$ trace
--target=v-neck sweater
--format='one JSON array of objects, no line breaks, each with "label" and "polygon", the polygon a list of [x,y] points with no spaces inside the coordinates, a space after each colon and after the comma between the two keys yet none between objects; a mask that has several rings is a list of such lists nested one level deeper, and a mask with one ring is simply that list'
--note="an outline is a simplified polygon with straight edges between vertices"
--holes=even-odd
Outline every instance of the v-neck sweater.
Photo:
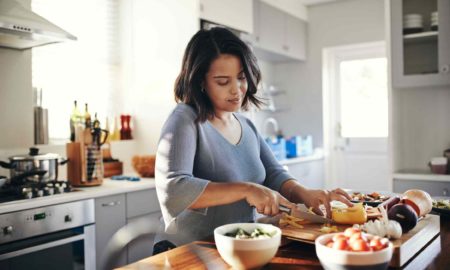
[{"label": "v-neck sweater", "polygon": [[214,228],[229,223],[254,221],[256,211],[244,199],[234,203],[201,209],[192,210],[188,208],[201,194],[209,182],[223,183],[240,182],[250,182],[263,185],[279,192],[281,187],[286,180],[294,179],[279,163],[262,137],[249,119],[238,113],[234,113],[241,126],[241,138],[236,145],[230,143],[210,122],[196,122],[197,112],[190,106],[179,102],[174,109],[163,126],[157,150],[155,179],[157,193],[163,217],[165,232],[159,235],[157,239],[166,239],[178,244],[183,244],[194,240],[198,240],[213,234]]}]

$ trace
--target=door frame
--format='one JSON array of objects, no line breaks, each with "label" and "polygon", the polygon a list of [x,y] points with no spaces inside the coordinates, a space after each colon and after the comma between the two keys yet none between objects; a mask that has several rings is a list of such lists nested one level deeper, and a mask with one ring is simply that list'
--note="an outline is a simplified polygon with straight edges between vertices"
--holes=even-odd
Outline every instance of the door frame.
[{"label": "door frame", "polygon": [[[336,74],[337,69],[336,67],[342,59],[350,60],[351,58],[358,59],[371,56],[378,57],[380,53],[384,55],[388,58],[387,46],[385,41],[370,42],[339,46],[323,48],[322,53],[322,91],[323,113],[323,131],[324,153],[324,160],[325,188],[337,188],[339,183],[336,178],[337,173],[337,169],[335,165],[337,162],[337,157],[333,153],[333,148],[336,144],[336,138],[335,134],[336,130],[334,124],[339,116],[335,114],[337,103],[336,105],[338,86],[340,83],[338,74]],[[388,128],[387,147],[388,171],[390,175],[388,185],[392,191],[392,137],[391,116],[391,95],[389,58],[387,60],[388,65],[387,69],[388,75],[387,85],[388,97]]]}]

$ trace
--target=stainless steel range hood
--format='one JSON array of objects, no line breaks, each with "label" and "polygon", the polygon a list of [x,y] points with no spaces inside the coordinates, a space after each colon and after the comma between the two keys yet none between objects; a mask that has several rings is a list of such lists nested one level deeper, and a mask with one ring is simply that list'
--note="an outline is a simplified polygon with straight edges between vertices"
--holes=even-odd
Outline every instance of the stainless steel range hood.
[{"label": "stainless steel range hood", "polygon": [[11,48],[21,50],[27,49],[38,46],[60,42],[68,40],[77,40],[76,37],[57,26],[23,6],[14,0],[0,0],[0,47]]}]

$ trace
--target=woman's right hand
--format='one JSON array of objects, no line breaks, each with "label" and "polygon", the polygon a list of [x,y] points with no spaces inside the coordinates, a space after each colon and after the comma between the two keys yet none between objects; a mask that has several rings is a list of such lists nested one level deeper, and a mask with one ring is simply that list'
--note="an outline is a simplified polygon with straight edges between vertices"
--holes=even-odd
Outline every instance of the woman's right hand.
[{"label": "woman's right hand", "polygon": [[276,191],[273,190],[261,185],[252,183],[248,183],[248,188],[245,196],[246,200],[250,205],[255,207],[258,213],[270,216],[278,215],[279,211],[279,205],[285,206],[289,208],[294,208],[295,204],[291,203],[284,197]]}]

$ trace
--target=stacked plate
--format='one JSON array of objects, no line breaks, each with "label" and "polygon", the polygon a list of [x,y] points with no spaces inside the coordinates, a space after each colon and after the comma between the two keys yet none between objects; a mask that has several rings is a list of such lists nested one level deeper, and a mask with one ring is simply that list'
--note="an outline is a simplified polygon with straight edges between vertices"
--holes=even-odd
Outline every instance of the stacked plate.
[{"label": "stacked plate", "polygon": [[431,30],[436,31],[438,30],[438,12],[436,11],[431,13]]},{"label": "stacked plate", "polygon": [[403,20],[403,33],[405,34],[409,34],[421,32],[423,31],[423,19],[422,15],[418,14],[405,14]]}]

